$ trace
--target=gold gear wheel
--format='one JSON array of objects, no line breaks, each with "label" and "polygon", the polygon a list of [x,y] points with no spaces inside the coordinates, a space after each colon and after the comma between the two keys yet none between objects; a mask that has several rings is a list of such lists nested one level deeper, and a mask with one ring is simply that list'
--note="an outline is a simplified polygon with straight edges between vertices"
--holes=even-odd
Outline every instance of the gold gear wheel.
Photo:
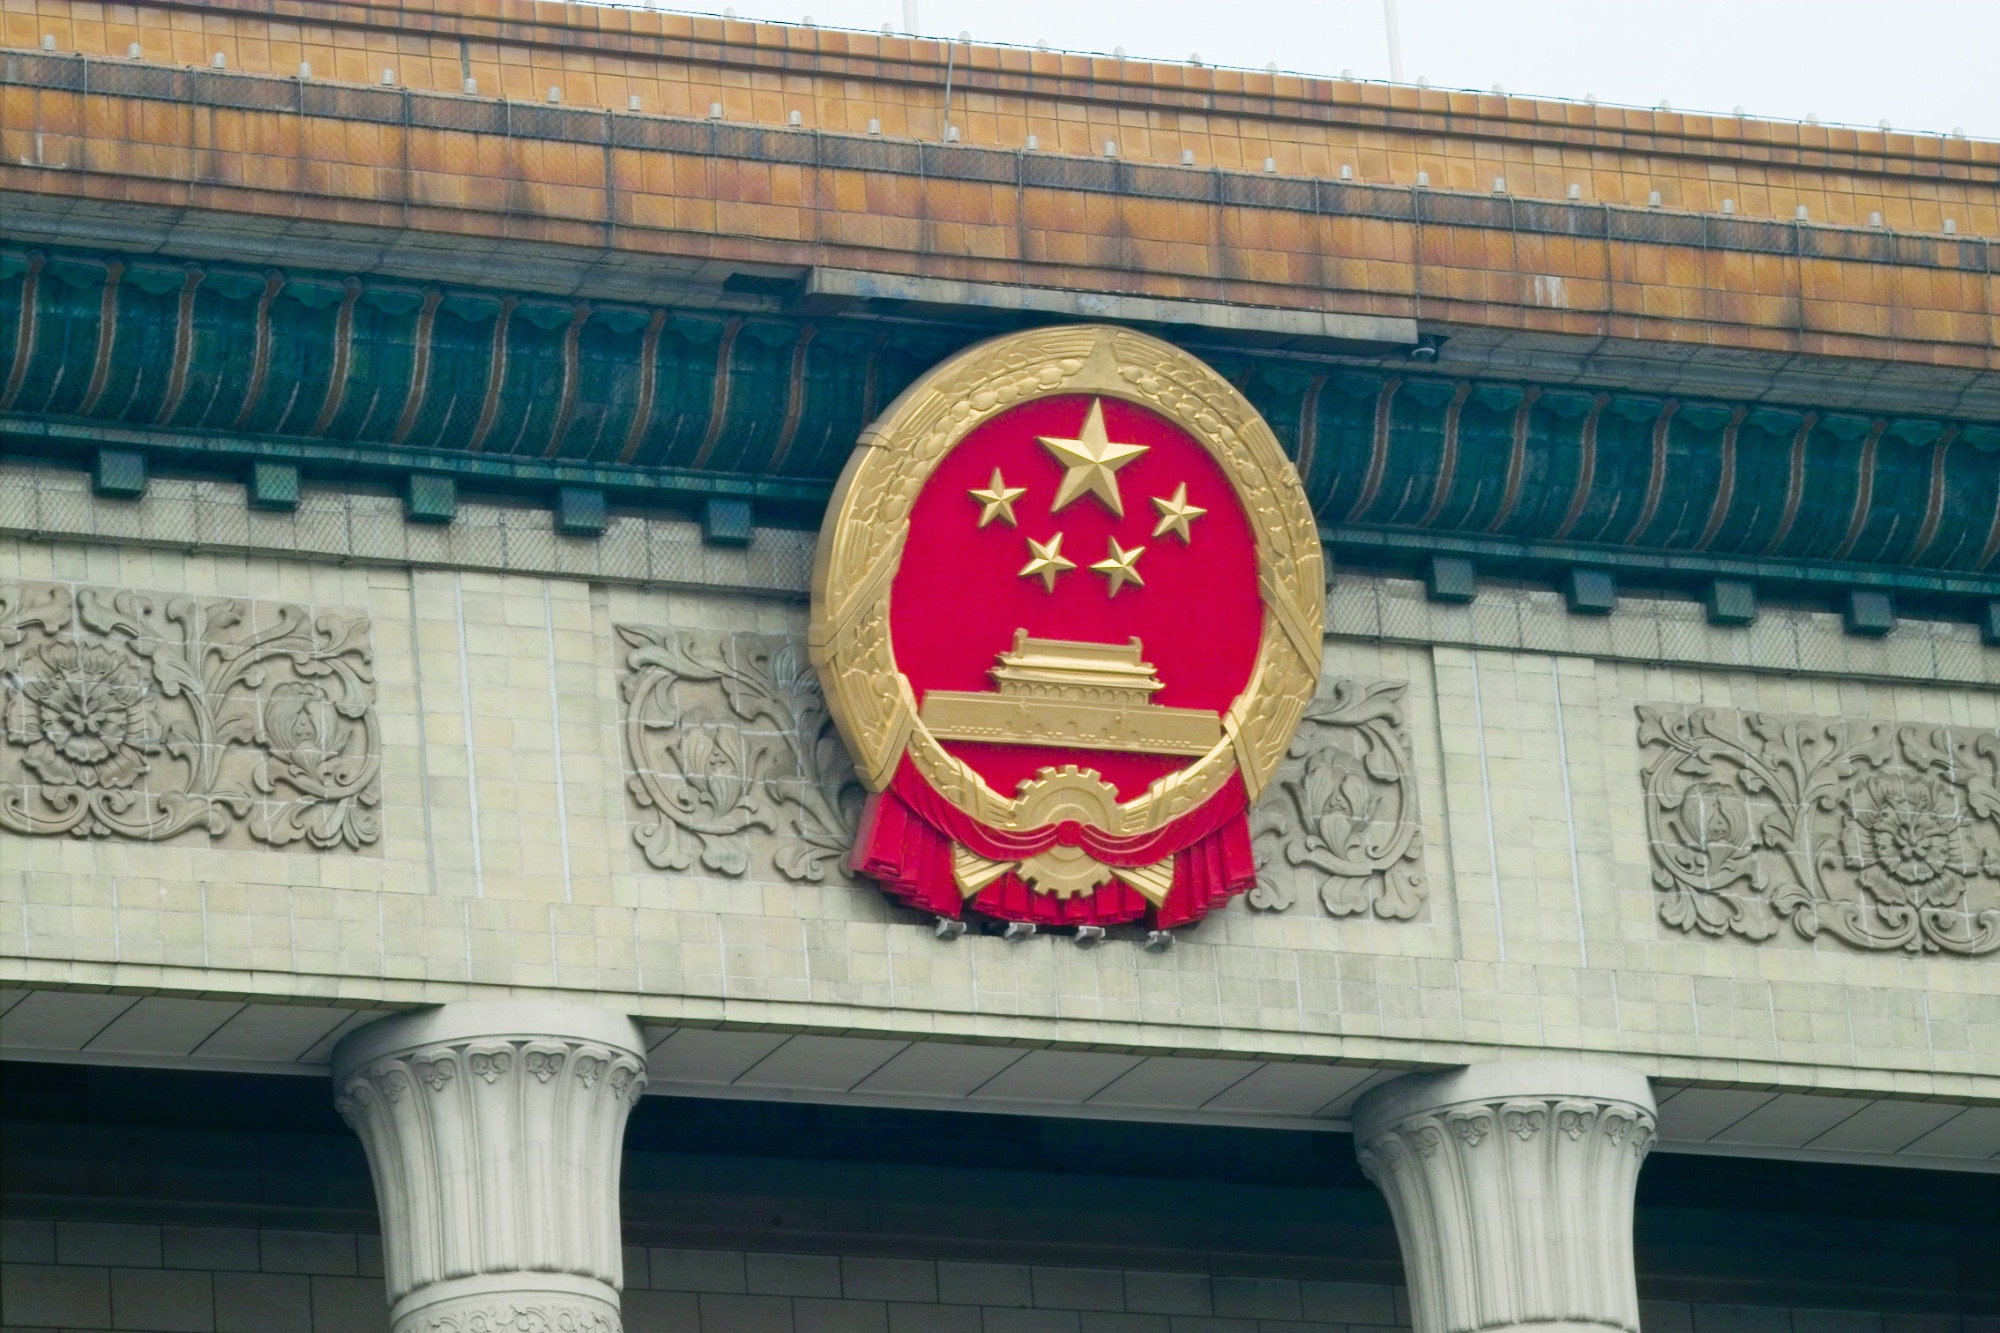
[{"label": "gold gear wheel", "polygon": [[1023,780],[1018,787],[1017,806],[1024,827],[1043,827],[1071,820],[1101,828],[1116,828],[1118,792],[1094,769],[1066,765],[1040,768],[1035,778]]}]

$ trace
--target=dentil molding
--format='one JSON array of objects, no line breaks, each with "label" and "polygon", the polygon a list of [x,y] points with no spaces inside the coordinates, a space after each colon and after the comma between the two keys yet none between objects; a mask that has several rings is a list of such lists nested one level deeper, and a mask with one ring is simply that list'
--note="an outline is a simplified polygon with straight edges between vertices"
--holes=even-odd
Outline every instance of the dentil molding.
[{"label": "dentil molding", "polygon": [[382,1219],[385,1275],[395,1333],[621,1333],[622,1255],[618,1192],[624,1123],[645,1082],[644,1040],[632,1019],[566,1001],[462,1002],[382,1020],[349,1034],[333,1053],[336,1108],[364,1141]]},{"label": "dentil molding", "polygon": [[1655,1138],[1656,1107],[1646,1078],[1629,1070],[1577,1061],[1522,1061],[1403,1076],[1364,1095],[1355,1106],[1354,1127],[1360,1165],[1389,1202],[1409,1282],[1414,1333],[1458,1333],[1511,1328],[1639,1331],[1633,1260],[1633,1203],[1639,1169]]}]

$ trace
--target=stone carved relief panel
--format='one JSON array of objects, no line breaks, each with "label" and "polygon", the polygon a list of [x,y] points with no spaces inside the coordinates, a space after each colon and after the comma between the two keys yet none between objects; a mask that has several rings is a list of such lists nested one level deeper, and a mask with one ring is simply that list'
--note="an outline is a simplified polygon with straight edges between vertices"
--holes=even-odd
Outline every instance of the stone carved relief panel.
[{"label": "stone carved relief panel", "polygon": [[1314,895],[1332,916],[1370,913],[1386,919],[1411,919],[1425,912],[1429,890],[1423,870],[1423,828],[1418,815],[1413,756],[1404,716],[1405,682],[1329,677],[1306,710],[1283,764],[1253,814],[1252,829],[1259,876],[1247,899],[1251,908],[1278,912]]},{"label": "stone carved relief panel", "polygon": [[0,829],[17,834],[162,840],[197,830],[217,839],[246,837],[264,845],[357,849],[377,842],[381,738],[375,706],[368,621],[365,615],[286,603],[206,598],[46,583],[0,583]]},{"label": "stone carved relief panel", "polygon": [[800,883],[847,879],[845,860],[854,843],[865,795],[829,715],[802,636],[619,625],[615,629],[627,646],[621,683],[629,795],[637,809],[632,835],[650,864],[661,869],[742,877],[761,861],[782,878]]},{"label": "stone carved relief panel", "polygon": [[[734,877],[765,869],[796,883],[843,880],[866,797],[826,708],[800,636],[617,625],[626,647],[621,684],[633,838],[655,868]],[[1403,682],[1333,679],[1308,710],[1286,761],[1252,818],[1260,881],[1248,896],[1253,908],[1278,912],[1314,895],[1335,916],[1367,912],[1392,920],[1420,916],[1427,901],[1411,748],[1403,720]]]},{"label": "stone carved relief panel", "polygon": [[1674,709],[1641,705],[1637,709],[1648,837],[1662,921],[1683,931],[1766,941],[1786,927],[1808,941],[1825,934],[1861,949],[1981,955],[2000,950],[2000,731],[1775,715],[1714,708]]}]

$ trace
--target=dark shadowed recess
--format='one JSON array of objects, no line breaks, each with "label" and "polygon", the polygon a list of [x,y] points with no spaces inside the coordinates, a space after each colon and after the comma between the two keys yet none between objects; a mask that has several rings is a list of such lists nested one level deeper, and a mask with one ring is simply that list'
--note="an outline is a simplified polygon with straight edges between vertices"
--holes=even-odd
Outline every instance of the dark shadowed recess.
[{"label": "dark shadowed recess", "polygon": [[[626,1140],[624,1200],[627,1243],[853,1254],[952,1257],[1367,1281],[1402,1280],[1386,1206],[1358,1169],[1349,1135],[647,1096],[634,1111]],[[0,1211],[17,1216],[374,1231],[377,1225],[366,1161],[320,1079],[0,1062]],[[2000,1176],[1654,1153],[1640,1179],[1637,1229],[1640,1294],[1647,1299],[1968,1315],[2000,1313]]]}]

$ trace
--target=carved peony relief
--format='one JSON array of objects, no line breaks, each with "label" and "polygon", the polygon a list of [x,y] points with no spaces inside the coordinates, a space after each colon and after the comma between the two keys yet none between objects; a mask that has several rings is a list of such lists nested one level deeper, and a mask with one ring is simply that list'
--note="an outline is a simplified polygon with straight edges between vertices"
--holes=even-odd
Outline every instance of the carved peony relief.
[{"label": "carved peony relief", "polygon": [[754,850],[765,847],[771,869],[795,883],[845,877],[844,861],[854,844],[864,794],[828,713],[802,637],[736,632],[676,630],[620,625],[616,631],[629,647],[622,680],[629,793],[640,811],[632,832],[650,865],[663,869],[741,876],[751,869]]},{"label": "carved peony relief", "polygon": [[1807,940],[1824,932],[1858,948],[1981,954],[2000,949],[2000,732],[1914,724],[1893,724],[1794,717],[1707,708],[1678,710],[1638,707],[1648,833],[1662,920],[1683,930],[1767,940],[1786,922]]},{"label": "carved peony relief", "polygon": [[195,829],[219,838],[239,829],[264,844],[359,848],[377,841],[381,744],[375,712],[366,617],[296,606],[41,584],[0,584],[0,702],[4,702],[4,740],[0,740],[0,829],[20,834],[164,840]]},{"label": "carved peony relief", "polygon": [[1254,909],[1277,911],[1315,893],[1328,912],[1339,917],[1369,912],[1387,919],[1409,919],[1422,913],[1429,893],[1422,867],[1423,831],[1417,812],[1414,766],[1403,714],[1404,682],[1328,678],[1306,710],[1279,772],[1252,815],[1252,829],[1260,879],[1247,898]]}]

